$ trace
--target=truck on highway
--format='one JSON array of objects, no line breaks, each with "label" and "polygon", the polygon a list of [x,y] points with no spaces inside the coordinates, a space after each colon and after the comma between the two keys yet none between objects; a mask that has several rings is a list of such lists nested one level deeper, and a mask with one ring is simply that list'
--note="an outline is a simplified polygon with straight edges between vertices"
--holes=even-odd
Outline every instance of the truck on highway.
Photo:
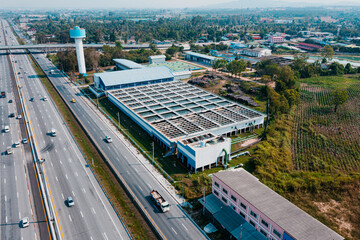
[{"label": "truck on highway", "polygon": [[150,192],[150,194],[153,200],[162,211],[162,212],[166,212],[170,210],[170,206],[168,202],[162,197],[158,191],[154,190]]}]

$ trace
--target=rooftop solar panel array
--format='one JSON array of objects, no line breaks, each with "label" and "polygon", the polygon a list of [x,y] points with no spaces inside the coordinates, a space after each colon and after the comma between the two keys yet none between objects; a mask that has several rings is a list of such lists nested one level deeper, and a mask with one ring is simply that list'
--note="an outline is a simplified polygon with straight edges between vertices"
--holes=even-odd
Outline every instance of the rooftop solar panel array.
[{"label": "rooftop solar panel array", "polygon": [[262,114],[238,104],[225,99],[201,89],[180,81],[174,81],[172,82],[153,84],[143,86],[127,88],[109,91],[115,98],[130,109],[135,113],[171,139],[180,137],[199,132],[207,131],[219,127],[263,116]]}]

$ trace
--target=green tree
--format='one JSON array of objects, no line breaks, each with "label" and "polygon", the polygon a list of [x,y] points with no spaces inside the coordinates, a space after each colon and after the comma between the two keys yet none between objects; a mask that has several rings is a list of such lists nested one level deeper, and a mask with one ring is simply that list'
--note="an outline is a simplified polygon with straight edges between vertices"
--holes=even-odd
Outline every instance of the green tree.
[{"label": "green tree", "polygon": [[321,51],[321,54],[322,58],[326,60],[326,62],[330,60],[332,60],[334,54],[334,50],[333,49],[330,45],[326,45]]},{"label": "green tree", "polygon": [[286,98],[288,102],[290,107],[291,107],[299,103],[300,99],[300,94],[294,89],[286,89],[284,93],[284,95]]},{"label": "green tree", "polygon": [[338,108],[338,106],[342,105],[346,102],[348,98],[347,92],[348,91],[337,88],[332,92],[332,102],[334,106],[334,112],[336,112]]}]

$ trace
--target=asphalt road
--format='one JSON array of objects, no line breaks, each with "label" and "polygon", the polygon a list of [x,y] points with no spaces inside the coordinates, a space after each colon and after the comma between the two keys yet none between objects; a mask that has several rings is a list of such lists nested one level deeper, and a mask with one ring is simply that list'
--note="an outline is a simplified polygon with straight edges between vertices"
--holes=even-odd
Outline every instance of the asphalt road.
[{"label": "asphalt road", "polygon": [[[185,215],[179,207],[177,202],[172,197],[145,167],[139,161],[129,150],[125,143],[120,140],[105,123],[85,102],[82,97],[77,94],[69,83],[47,58],[44,54],[34,54],[35,57],[39,64],[59,91],[64,96],[65,100],[70,101],[73,97],[77,102],[70,105],[75,114],[78,116],[82,123],[105,154],[115,167],[118,172],[124,179],[164,235],[168,239],[205,239],[205,237],[192,221]],[[171,205],[171,210],[165,213],[161,213],[151,200],[149,194],[152,189],[158,190],[161,194]],[[109,144],[104,141],[105,135],[109,135],[113,137],[113,143]],[[49,74],[51,70],[55,70],[55,74]]]},{"label": "asphalt road", "polygon": [[[40,151],[41,158],[45,159],[44,167],[51,194],[51,198],[54,204],[56,212],[56,217],[60,223],[61,233],[64,239],[130,239],[128,233],[112,207],[86,163],[55,105],[48,94],[34,70],[26,54],[14,54],[13,56],[22,88],[33,131],[36,138],[36,142],[37,146]],[[68,208],[66,200],[69,196],[73,198],[76,205]],[[56,129],[57,137],[50,136],[49,133],[52,128]],[[34,98],[34,102],[29,101],[31,97]],[[12,33],[7,32],[10,38]],[[44,101],[45,96],[48,100]]]},{"label": "asphalt road", "polygon": [[[1,151],[0,164],[1,168],[0,181],[1,198],[0,205],[1,212],[0,235],[0,239],[50,239],[48,227],[42,202],[37,180],[35,174],[32,156],[29,145],[20,143],[20,147],[15,148],[14,142],[27,138],[23,118],[19,119],[8,117],[12,113],[22,115],[11,65],[10,66],[9,57],[5,51],[0,51],[0,82],[1,90],[6,92],[7,98],[0,98],[0,122],[1,130],[0,141]],[[30,225],[28,228],[21,228],[20,220],[25,217],[29,217]],[[2,25],[0,22],[0,42],[6,44],[3,31]],[[13,154],[7,156],[6,151],[7,146],[12,148]],[[2,130],[6,124],[10,127],[10,132],[6,133]],[[13,102],[9,103],[10,98]]]}]

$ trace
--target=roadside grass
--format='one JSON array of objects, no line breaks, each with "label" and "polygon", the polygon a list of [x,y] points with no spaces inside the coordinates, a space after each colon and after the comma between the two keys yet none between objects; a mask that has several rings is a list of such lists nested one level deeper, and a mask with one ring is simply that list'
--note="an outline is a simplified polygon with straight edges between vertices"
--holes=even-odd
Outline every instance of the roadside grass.
[{"label": "roadside grass", "polygon": [[30,59],[34,68],[42,82],[51,96],[54,102],[57,106],[78,144],[88,163],[88,166],[91,167],[96,177],[101,184],[103,188],[113,205],[118,214],[123,218],[125,224],[136,239],[156,239],[155,235],[152,231],[150,227],[144,219],[139,211],[115,177],[110,169],[104,161],[73,115],[44,73],[31,56]]}]

